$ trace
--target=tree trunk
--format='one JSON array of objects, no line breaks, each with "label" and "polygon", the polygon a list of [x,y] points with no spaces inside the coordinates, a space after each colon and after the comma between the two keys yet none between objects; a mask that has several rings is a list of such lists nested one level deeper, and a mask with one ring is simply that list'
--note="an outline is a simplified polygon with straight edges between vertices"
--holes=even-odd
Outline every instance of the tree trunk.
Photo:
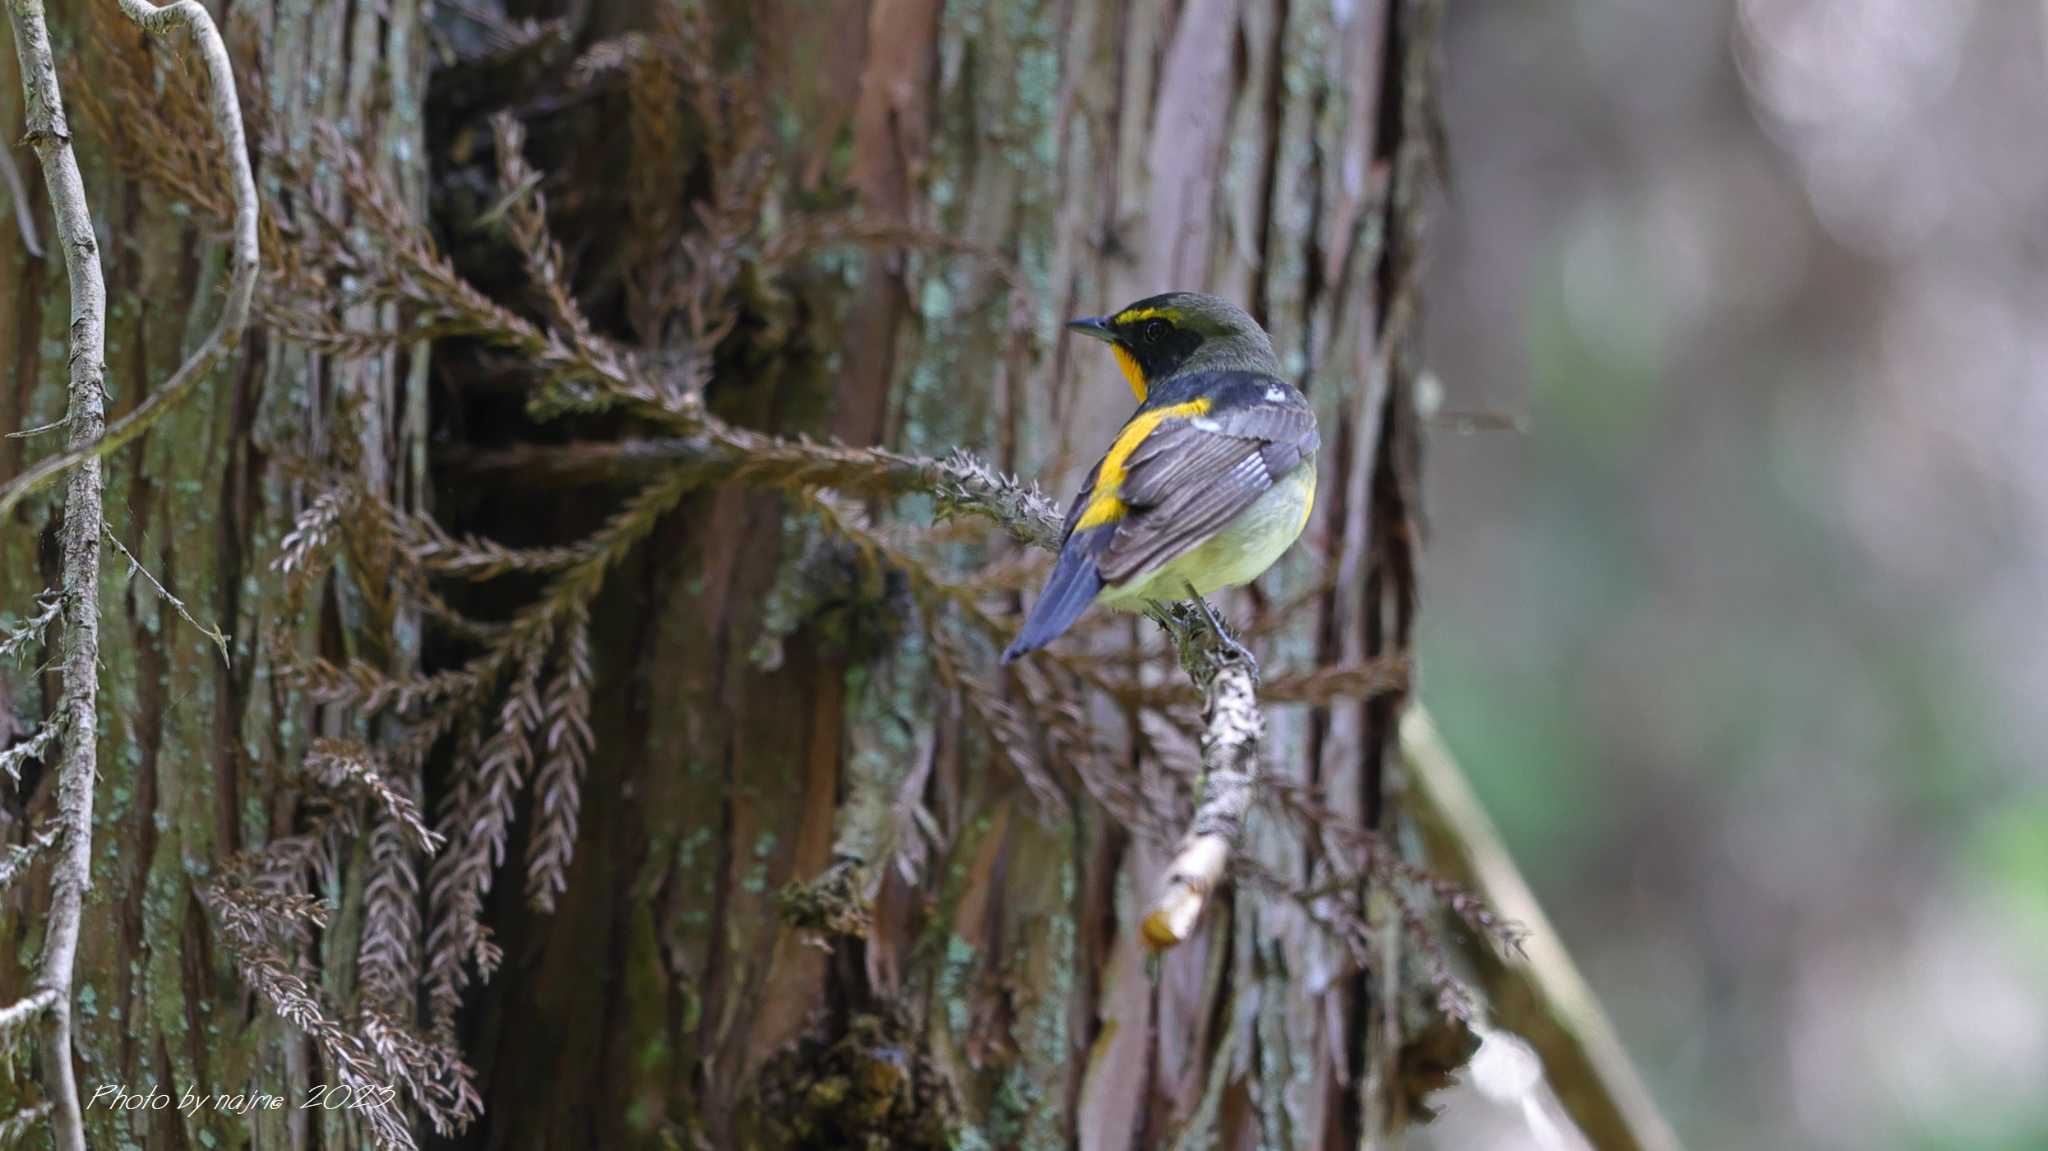
[{"label": "tree trunk", "polygon": [[[1068,814],[1048,813],[964,722],[962,706],[910,658],[875,649],[859,596],[805,593],[816,566],[785,499],[731,488],[698,496],[667,523],[600,615],[601,722],[570,890],[551,918],[499,899],[506,971],[485,991],[477,1029],[491,1087],[482,1146],[939,1145],[942,1129],[890,1100],[953,1098],[964,1145],[1153,1148],[1199,1130],[1193,1145],[1355,1147],[1369,1118],[1364,1088],[1375,991],[1295,905],[1242,891],[1152,973],[1134,929],[1173,845],[1134,835],[1073,785]],[[1412,613],[1414,414],[1401,389],[1423,166],[1430,10],[1423,5],[1228,2],[942,6],[925,0],[733,9],[723,32],[760,52],[748,83],[791,118],[785,168],[815,196],[850,201],[863,221],[928,229],[1014,262],[1022,278],[1013,289],[985,262],[881,245],[797,289],[798,336],[710,383],[711,408],[743,425],[928,452],[964,442],[1067,492],[1131,403],[1110,365],[1058,336],[1054,322],[1170,288],[1207,288],[1246,302],[1275,333],[1324,422],[1323,497],[1301,555],[1235,608],[1263,619],[1335,570],[1338,587],[1273,639],[1269,666],[1351,663],[1405,650]],[[921,868],[882,877],[867,936],[832,938],[830,953],[778,911],[777,891],[824,874],[854,808],[907,798],[932,812],[939,830]],[[1392,702],[1279,711],[1267,758],[1282,780],[1324,788],[1342,813],[1379,819]],[[1255,853],[1272,872],[1302,880],[1332,875],[1321,845],[1271,821],[1254,825]],[[1167,787],[1148,745],[1126,732],[1118,771]],[[632,171],[631,151],[576,146],[572,170]],[[527,514],[525,493],[465,524],[496,535]],[[572,249],[582,219],[558,201],[557,226]],[[771,618],[783,597],[812,606],[795,624]],[[779,661],[757,659],[764,629],[778,633]],[[574,496],[556,520],[588,522]],[[586,269],[613,258],[599,246],[582,254]],[[592,121],[554,133],[587,141]],[[965,567],[1002,554],[970,547]]]},{"label": "tree trunk", "polygon": [[[485,1111],[454,1145],[480,1147],[1352,1147],[1405,1123],[1413,1085],[1462,1058],[1463,1034],[1418,1020],[1396,962],[1404,927],[1352,840],[1265,812],[1242,849],[1269,884],[1237,884],[1190,940],[1152,964],[1136,934],[1177,830],[1133,824],[1112,790],[1185,814],[1190,741],[1170,724],[1099,692],[1087,697],[1097,749],[1035,731],[1055,799],[1014,770],[945,663],[913,576],[873,571],[788,491],[734,482],[696,488],[605,579],[591,610],[592,731],[566,888],[544,913],[515,876],[535,831],[525,798],[482,917],[505,960],[455,1020]],[[1259,632],[1268,678],[1406,655],[1414,608],[1416,417],[1409,393],[1418,229],[1428,169],[1433,0],[1037,0],[1005,6],[916,0],[718,1],[701,27],[659,0],[521,5],[561,27],[490,26],[483,3],[436,11],[445,65],[428,80],[428,30],[416,5],[279,3],[235,8],[228,39],[263,76],[259,134],[302,149],[317,122],[339,125],[424,218],[431,176],[435,225],[462,276],[501,302],[534,297],[491,225],[508,209],[484,171],[494,110],[523,120],[579,300],[597,328],[668,364],[691,344],[659,307],[667,249],[708,227],[691,209],[727,181],[719,109],[763,107],[775,220],[850,217],[858,243],[735,278],[736,324],[711,354],[705,407],[733,426],[934,455],[964,444],[1066,496],[1131,404],[1107,359],[1070,343],[1056,322],[1171,288],[1211,290],[1245,303],[1267,327],[1322,420],[1321,501],[1295,554],[1227,608]],[[338,577],[301,604],[272,564],[319,471],[343,471],[400,509],[430,504],[449,528],[531,547],[582,539],[632,488],[539,470],[488,471],[491,452],[644,435],[632,417],[574,416],[569,434],[532,422],[521,403],[533,366],[457,339],[424,358],[402,350],[339,361],[254,329],[241,354],[109,470],[109,522],[166,584],[236,638],[232,668],[142,589],[107,579],[100,836],[78,980],[81,1087],[273,1091],[297,1108],[327,1058],[240,984],[197,891],[235,855],[295,831],[307,814],[296,772],[310,735],[340,735],[345,721],[278,674],[264,635],[281,617],[309,648],[398,672],[452,666],[462,648],[407,609]],[[171,371],[215,310],[221,245],[160,187],[124,178],[82,129],[88,189],[108,237],[109,373],[116,417]],[[1390,825],[1394,698],[1323,693],[1271,706],[1265,762],[1278,792],[1313,790],[1345,825]],[[61,279],[0,234],[0,343],[19,364],[0,424],[48,422],[61,408]],[[116,1114],[88,1108],[93,1146],[341,1146],[354,1132],[330,1112]],[[329,995],[355,996],[371,844],[340,852],[319,891],[338,909],[303,957]],[[0,602],[18,610],[53,579],[45,499],[0,533]],[[658,53],[701,36],[738,95],[696,104]],[[1369,972],[1326,920],[1329,903],[1360,906],[1390,965]],[[992,530],[948,531],[953,568],[995,570],[1017,556]],[[791,907],[850,874],[855,926],[822,930]],[[1093,657],[1129,673],[1158,639],[1126,623]],[[462,760],[444,748],[422,780],[428,798],[460,799]],[[54,684],[8,672],[13,711],[40,716]],[[25,781],[13,840],[51,805],[46,772]],[[502,619],[523,590],[483,587],[453,606]],[[20,885],[8,911],[16,940],[33,942],[42,907]],[[873,500],[858,512],[922,529],[928,504]],[[351,329],[398,328],[400,308],[368,303],[346,312]],[[28,986],[19,946],[0,968],[0,997]],[[79,66],[91,77],[138,61],[98,47]],[[315,169],[310,189],[356,211],[332,170]],[[1018,677],[989,689],[1020,710],[1040,680]],[[970,678],[997,681],[992,649],[975,639]],[[0,479],[42,449],[3,440]],[[1190,707],[1184,679],[1148,685]]]}]

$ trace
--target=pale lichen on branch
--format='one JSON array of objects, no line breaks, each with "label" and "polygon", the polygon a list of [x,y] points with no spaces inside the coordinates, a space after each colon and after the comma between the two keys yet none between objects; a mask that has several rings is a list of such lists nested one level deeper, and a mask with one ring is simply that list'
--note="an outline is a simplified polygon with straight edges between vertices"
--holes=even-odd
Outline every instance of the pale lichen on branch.
[{"label": "pale lichen on branch", "polygon": [[1259,754],[1266,722],[1258,707],[1253,675],[1241,659],[1225,654],[1206,684],[1202,746],[1203,767],[1198,808],[1162,879],[1158,895],[1140,927],[1145,941],[1155,949],[1171,948],[1186,940],[1192,933],[1212,893],[1222,881],[1253,800],[1259,774]]},{"label": "pale lichen on branch", "polygon": [[[40,0],[10,0],[9,10],[24,94],[28,141],[41,164],[55,222],[55,242],[64,253],[70,305],[67,396],[68,454],[84,463],[67,488],[61,532],[62,691],[43,732],[61,729],[64,745],[57,772],[59,854],[53,868],[49,916],[34,993],[19,1006],[42,1002],[30,1015],[42,1017],[42,1084],[51,1108],[52,1144],[59,1151],[86,1151],[73,1056],[71,1000],[85,896],[91,885],[93,811],[96,774],[99,637],[99,543],[104,516],[102,481],[96,450],[105,427],[103,373],[106,297],[96,237],[63,106],[53,52]],[[0,496],[0,519],[13,501]]]}]

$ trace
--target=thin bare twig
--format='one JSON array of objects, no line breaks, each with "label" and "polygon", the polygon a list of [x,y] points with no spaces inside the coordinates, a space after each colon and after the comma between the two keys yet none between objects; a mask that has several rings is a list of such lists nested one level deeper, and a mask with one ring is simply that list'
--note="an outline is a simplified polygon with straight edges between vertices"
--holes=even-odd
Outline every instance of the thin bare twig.
[{"label": "thin bare twig", "polygon": [[6,434],[4,438],[9,439],[27,439],[38,435],[60,430],[68,426],[70,421],[68,416],[46,424],[24,429]]},{"label": "thin bare twig", "polygon": [[203,625],[192,615],[181,599],[169,591],[113,533],[111,527],[103,525],[104,536],[129,563],[131,577],[139,575],[151,585],[160,597],[174,609],[177,614],[209,640],[218,648],[225,664],[231,664],[229,637],[216,626]]},{"label": "thin bare twig", "polygon": [[52,1106],[53,1145],[60,1151],[86,1151],[72,1052],[70,1002],[84,896],[91,883],[91,841],[95,775],[98,638],[99,544],[103,518],[101,472],[95,452],[104,428],[103,389],[105,290],[83,182],[72,150],[41,0],[10,0],[9,8],[24,91],[28,141],[41,164],[56,223],[57,243],[64,252],[71,308],[68,393],[69,445],[81,464],[67,491],[62,529],[62,704],[49,724],[63,723],[64,750],[58,772],[58,819],[64,848],[54,870],[50,916],[34,1000],[45,1000],[42,1069],[44,1092]]},{"label": "thin bare twig", "polygon": [[[233,185],[235,212],[231,236],[230,275],[225,305],[215,327],[164,385],[152,391],[140,405],[100,434],[100,421],[95,421],[92,436],[80,436],[75,426],[69,451],[39,462],[0,490],[0,518],[12,510],[20,501],[79,464],[100,459],[142,435],[197,387],[217,364],[237,346],[246,324],[259,266],[258,204],[230,56],[209,12],[195,0],[183,0],[160,8],[143,0],[120,0],[123,12],[147,33],[160,34],[180,26],[187,27],[208,69],[210,108]],[[11,0],[17,12],[35,11],[40,24],[41,0]],[[68,153],[68,133],[57,115],[58,144]],[[49,95],[54,101],[56,90],[54,72],[49,81]],[[32,126],[36,99],[29,100]]]}]

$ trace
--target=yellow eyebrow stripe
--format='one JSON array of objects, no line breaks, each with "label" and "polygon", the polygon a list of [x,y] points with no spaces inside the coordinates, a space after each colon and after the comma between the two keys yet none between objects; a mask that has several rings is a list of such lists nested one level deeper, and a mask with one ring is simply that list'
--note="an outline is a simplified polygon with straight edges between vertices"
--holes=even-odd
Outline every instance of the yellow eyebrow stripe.
[{"label": "yellow eyebrow stripe", "polygon": [[1133,323],[1152,318],[1163,318],[1176,322],[1180,314],[1178,309],[1171,307],[1154,307],[1150,308],[1128,310],[1113,317],[1113,323],[1120,325]]},{"label": "yellow eyebrow stripe", "polygon": [[1126,476],[1126,464],[1130,457],[1152,432],[1167,419],[1199,417],[1211,408],[1211,400],[1205,397],[1140,413],[1125,426],[1097,467],[1094,493],[1073,530],[1080,531],[1120,520],[1127,509],[1120,497],[1121,485]]}]

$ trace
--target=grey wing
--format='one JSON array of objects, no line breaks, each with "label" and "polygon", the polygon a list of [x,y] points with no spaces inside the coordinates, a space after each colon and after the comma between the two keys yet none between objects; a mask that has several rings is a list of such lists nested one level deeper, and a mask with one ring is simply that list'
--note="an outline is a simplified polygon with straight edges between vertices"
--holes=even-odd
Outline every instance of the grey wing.
[{"label": "grey wing", "polygon": [[1200,419],[1171,421],[1154,430],[1128,461],[1119,496],[1129,509],[1097,563],[1106,583],[1117,586],[1153,570],[1209,538],[1315,453],[1319,444],[1314,415],[1305,407],[1258,406]]},{"label": "grey wing", "polygon": [[1096,488],[1100,465],[1099,462],[1090,470],[1084,484],[1071,503],[1064,519],[1062,534],[1063,541],[1072,535],[1076,525],[1092,498]]}]

